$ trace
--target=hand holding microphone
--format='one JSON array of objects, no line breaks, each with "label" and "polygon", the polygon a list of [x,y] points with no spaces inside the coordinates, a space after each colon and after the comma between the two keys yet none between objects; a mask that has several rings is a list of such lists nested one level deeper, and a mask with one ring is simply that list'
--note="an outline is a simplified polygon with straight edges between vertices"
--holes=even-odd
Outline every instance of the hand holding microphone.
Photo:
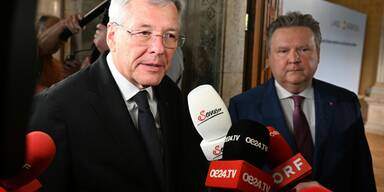
[{"label": "hand holding microphone", "polygon": [[76,30],[79,26],[81,28],[83,27],[106,10],[109,6],[110,0],[105,0],[99,4],[94,8],[84,15],[76,24],[76,28],[72,28],[73,30],[71,30],[71,26],[72,25],[68,25],[68,27],[63,30],[60,35],[60,39],[65,41],[74,33],[78,32],[78,30]]},{"label": "hand holding microphone", "polygon": [[[83,18],[80,15],[76,14],[75,15],[71,15],[64,19],[62,19],[58,22],[51,26],[50,26],[44,30],[41,29],[37,36],[38,46],[38,52],[39,56],[43,57],[44,56],[54,54],[60,47],[62,39],[63,40],[61,36],[64,32],[64,31],[68,31],[71,35],[80,31],[83,28],[79,25],[79,21]],[[45,28],[46,24],[44,25],[40,25]]]},{"label": "hand holding microphone", "polygon": [[309,181],[311,182],[304,182],[300,183],[297,185],[295,187],[292,191],[299,192],[331,192],[331,191],[320,184],[318,182],[314,181]]},{"label": "hand holding microphone", "polygon": [[26,139],[26,148],[25,163],[18,174],[16,176],[6,179],[0,179],[0,190],[2,186],[6,190],[14,192],[28,192],[37,191],[37,189],[41,187],[41,185],[36,178],[42,174],[46,170],[53,159],[56,151],[56,148],[54,143],[50,136],[45,133],[38,131],[34,131],[27,134]]}]

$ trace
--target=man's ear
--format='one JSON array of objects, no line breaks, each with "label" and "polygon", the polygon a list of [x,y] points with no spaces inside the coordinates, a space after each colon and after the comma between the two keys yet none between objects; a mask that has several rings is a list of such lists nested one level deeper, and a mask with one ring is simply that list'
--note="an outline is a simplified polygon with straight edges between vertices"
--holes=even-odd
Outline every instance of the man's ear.
[{"label": "man's ear", "polygon": [[116,39],[115,41],[116,37],[116,29],[117,29],[110,21],[107,25],[107,31],[106,38],[106,42],[111,52],[114,52],[115,51]]},{"label": "man's ear", "polygon": [[270,49],[267,47],[265,54],[265,69],[271,68],[270,67]]},{"label": "man's ear", "polygon": [[317,60],[318,58],[318,63],[320,63],[320,48],[321,47],[317,48],[317,58],[318,56]]}]

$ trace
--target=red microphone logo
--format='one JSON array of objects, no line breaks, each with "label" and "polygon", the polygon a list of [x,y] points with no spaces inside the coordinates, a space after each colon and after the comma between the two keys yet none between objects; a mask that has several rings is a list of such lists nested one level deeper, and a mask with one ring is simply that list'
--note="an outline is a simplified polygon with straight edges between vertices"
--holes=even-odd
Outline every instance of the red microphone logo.
[{"label": "red microphone logo", "polygon": [[215,108],[215,109],[207,111],[207,113],[205,110],[201,110],[197,118],[200,123],[199,124],[199,125],[215,117],[224,113],[222,110],[222,108]]},{"label": "red microphone logo", "polygon": [[198,116],[198,120],[200,121],[204,121],[206,117],[205,112],[205,110],[203,110],[199,113],[201,114]]},{"label": "red microphone logo", "polygon": [[214,147],[213,154],[213,155],[218,156],[222,155],[222,147],[219,146],[221,145],[217,145]]}]

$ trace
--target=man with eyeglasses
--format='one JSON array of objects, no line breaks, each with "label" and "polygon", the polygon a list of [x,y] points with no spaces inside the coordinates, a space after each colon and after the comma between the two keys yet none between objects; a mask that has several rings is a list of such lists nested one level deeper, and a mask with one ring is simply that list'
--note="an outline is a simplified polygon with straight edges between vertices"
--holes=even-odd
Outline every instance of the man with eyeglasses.
[{"label": "man with eyeglasses", "polygon": [[176,84],[165,75],[170,66],[175,49],[183,45],[185,39],[180,33],[181,2],[177,0],[111,0],[109,11],[109,22],[107,26],[107,43],[110,51],[101,56],[96,62],[37,96],[37,103],[29,125],[31,129],[47,132],[55,141],[57,152],[52,164],[39,179],[43,186],[42,191],[149,191],[171,192],[188,191],[203,191],[207,164],[199,147],[200,138],[194,129],[188,114],[185,102]]}]

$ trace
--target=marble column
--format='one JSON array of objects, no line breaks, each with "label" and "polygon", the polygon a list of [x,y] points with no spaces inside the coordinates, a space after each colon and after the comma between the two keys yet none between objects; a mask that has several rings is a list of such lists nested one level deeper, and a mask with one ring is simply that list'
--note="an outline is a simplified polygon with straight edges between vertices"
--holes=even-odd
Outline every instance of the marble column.
[{"label": "marble column", "polygon": [[367,132],[369,132],[384,135],[384,120],[383,122],[384,114],[384,14],[382,17],[381,36],[379,54],[378,66],[377,75],[377,79],[375,85],[371,88],[371,92],[369,97],[364,98],[368,106],[367,118],[365,126]]},{"label": "marble column", "polygon": [[184,68],[185,66],[182,89],[185,94],[186,93],[198,86],[204,84],[209,84],[213,86],[220,95],[222,91],[222,81],[224,42],[224,31],[226,15],[225,14],[225,8],[227,0],[195,0],[187,2],[185,17],[182,23],[182,33],[186,35],[187,39],[185,45],[182,47],[184,56]]},{"label": "marble column", "polygon": [[245,29],[247,5],[247,1],[243,0],[238,0],[234,1],[230,0],[231,1],[227,1],[226,10],[226,14],[225,37],[223,62],[224,66],[223,65],[222,92],[222,97],[224,101],[228,106],[229,103],[229,99],[233,96],[238,94],[242,92],[243,83],[244,65]]},{"label": "marble column", "polygon": [[[38,0],[37,3],[36,21],[43,15],[50,15],[55,16],[59,18],[62,18],[63,16],[63,1],[61,0]],[[64,53],[62,49],[61,49],[54,54],[53,53],[53,57],[59,60],[62,60],[64,56]]]},{"label": "marble column", "polygon": [[56,16],[60,18],[63,16],[62,13],[62,0],[38,0],[37,13],[37,17],[35,18],[39,18],[39,16],[47,14]]}]

